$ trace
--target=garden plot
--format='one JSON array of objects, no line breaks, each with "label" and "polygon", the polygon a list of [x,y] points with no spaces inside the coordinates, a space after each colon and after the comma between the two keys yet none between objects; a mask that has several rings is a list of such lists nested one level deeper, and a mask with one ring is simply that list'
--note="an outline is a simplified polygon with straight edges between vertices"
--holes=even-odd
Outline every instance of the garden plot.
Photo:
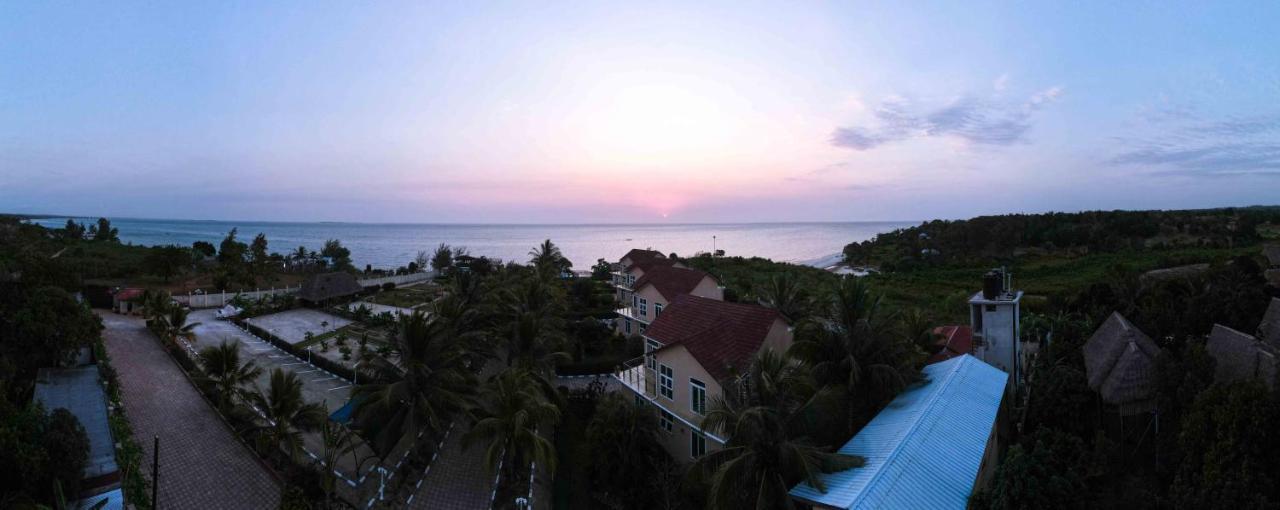
[{"label": "garden plot", "polygon": [[317,310],[299,308],[283,312],[246,319],[247,322],[263,329],[283,340],[295,345],[306,340],[308,332],[314,337],[322,337],[333,334],[338,329],[351,324],[351,320]]}]

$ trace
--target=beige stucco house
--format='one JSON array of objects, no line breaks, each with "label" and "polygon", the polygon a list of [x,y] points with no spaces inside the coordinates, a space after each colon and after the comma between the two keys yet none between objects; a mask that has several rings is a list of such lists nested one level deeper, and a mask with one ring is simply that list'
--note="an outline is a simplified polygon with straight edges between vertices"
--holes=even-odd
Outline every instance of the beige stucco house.
[{"label": "beige stucco house", "polygon": [[665,446],[674,459],[689,461],[723,446],[725,439],[718,431],[703,431],[700,426],[712,401],[747,371],[753,357],[766,347],[779,351],[787,349],[793,341],[791,328],[782,315],[773,309],[751,304],[731,303],[690,293],[677,295],[650,324],[642,336],[646,343],[644,356],[627,364],[615,375],[635,396],[637,401],[653,406],[665,435]]},{"label": "beige stucco house", "polygon": [[614,273],[614,283],[620,307],[617,311],[618,317],[615,323],[616,330],[624,335],[642,334],[672,300],[679,295],[690,294],[711,299],[723,300],[723,289],[717,280],[705,272],[687,267],[664,256],[658,252],[650,250],[631,250],[619,263],[619,270]]}]

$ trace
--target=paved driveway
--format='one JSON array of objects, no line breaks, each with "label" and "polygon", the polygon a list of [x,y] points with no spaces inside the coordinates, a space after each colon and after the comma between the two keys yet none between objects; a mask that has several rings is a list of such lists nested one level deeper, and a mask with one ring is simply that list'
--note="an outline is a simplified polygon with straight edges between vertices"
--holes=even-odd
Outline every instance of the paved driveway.
[{"label": "paved driveway", "polygon": [[239,443],[209,405],[204,401],[139,318],[122,316],[108,312],[99,312],[106,327],[104,332],[105,344],[121,380],[122,398],[134,430],[135,438],[144,448],[144,471],[149,473],[154,436],[160,436],[159,509],[202,509],[215,508],[238,509],[276,508],[280,497],[280,489],[273,478],[247,449]]}]

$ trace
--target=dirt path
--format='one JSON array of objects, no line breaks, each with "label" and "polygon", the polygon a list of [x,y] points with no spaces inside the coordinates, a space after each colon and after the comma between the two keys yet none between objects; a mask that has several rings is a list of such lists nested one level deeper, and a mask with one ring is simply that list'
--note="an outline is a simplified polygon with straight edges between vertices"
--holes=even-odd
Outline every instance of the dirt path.
[{"label": "dirt path", "polygon": [[159,509],[197,509],[218,508],[237,509],[276,508],[280,497],[280,489],[274,479],[237,440],[184,376],[139,318],[121,316],[107,312],[99,312],[106,327],[104,333],[105,343],[121,382],[123,403],[127,410],[137,440],[144,448],[144,471],[150,472],[154,436],[160,437]]}]

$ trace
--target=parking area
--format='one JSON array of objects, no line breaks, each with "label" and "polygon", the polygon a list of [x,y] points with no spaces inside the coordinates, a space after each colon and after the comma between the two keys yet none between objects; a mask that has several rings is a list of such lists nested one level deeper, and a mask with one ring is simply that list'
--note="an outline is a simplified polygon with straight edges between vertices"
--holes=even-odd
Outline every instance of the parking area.
[{"label": "parking area", "polygon": [[293,344],[304,341],[308,332],[315,336],[319,336],[324,333],[333,331],[353,322],[347,319],[317,310],[300,308],[283,312],[245,319],[250,323],[262,328],[282,339]]},{"label": "parking area", "polygon": [[[271,372],[278,368],[294,373],[303,381],[302,394],[307,403],[322,403],[330,415],[348,402],[353,387],[351,382],[308,364],[306,360],[299,359],[240,329],[234,323],[215,319],[213,310],[194,310],[188,320],[201,323],[193,329],[196,336],[193,347],[198,351],[207,347],[219,345],[223,341],[238,342],[242,362],[252,361],[263,369],[263,373],[254,383],[264,391],[269,387]],[[351,455],[340,457],[336,469],[345,481],[361,482],[364,478],[355,475],[358,460]],[[323,444],[317,432],[304,435],[305,454],[317,456],[323,453]],[[373,453],[363,444],[354,457],[363,458]],[[373,464],[367,463],[362,466],[361,473],[366,474]]]}]

